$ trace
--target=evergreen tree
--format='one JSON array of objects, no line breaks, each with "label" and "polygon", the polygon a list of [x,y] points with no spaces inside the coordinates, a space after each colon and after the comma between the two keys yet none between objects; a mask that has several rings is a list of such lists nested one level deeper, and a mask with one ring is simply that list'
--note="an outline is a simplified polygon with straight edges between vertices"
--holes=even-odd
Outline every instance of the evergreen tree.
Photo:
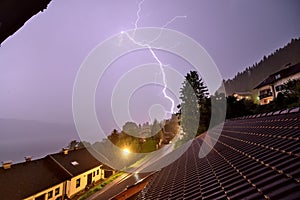
[{"label": "evergreen tree", "polygon": [[[201,133],[206,130],[207,130],[209,122],[209,118],[208,113],[210,113],[210,103],[208,97],[208,90],[203,81],[198,75],[197,71],[191,71],[185,76],[185,80],[183,83],[183,87],[181,88],[180,95],[181,103],[180,107],[181,119],[181,123],[183,130],[187,135],[188,139],[190,139],[196,135]],[[201,116],[201,121],[200,119]]]},{"label": "evergreen tree", "polygon": [[161,124],[156,120],[158,119],[155,119],[152,126],[151,127],[151,131],[152,139],[153,139],[158,143],[159,143],[163,136],[163,130]]}]

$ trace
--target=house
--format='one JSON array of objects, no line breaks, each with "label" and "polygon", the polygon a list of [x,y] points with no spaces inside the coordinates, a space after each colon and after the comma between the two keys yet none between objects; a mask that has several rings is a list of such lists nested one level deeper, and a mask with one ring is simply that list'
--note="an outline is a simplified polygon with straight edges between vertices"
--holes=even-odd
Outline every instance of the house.
[{"label": "house", "polygon": [[[67,181],[65,187],[65,191],[68,197],[72,197],[77,193],[81,191],[86,187],[100,180],[105,178],[104,165],[98,160],[90,154],[89,150],[84,148],[79,150],[68,151],[68,149],[64,149],[63,153],[59,153],[50,155],[48,156],[55,162],[57,162],[64,171],[72,177]],[[106,169],[110,169],[107,166]]]},{"label": "house", "polygon": [[300,63],[297,64],[292,66],[289,66],[271,75],[262,82],[257,86],[253,89],[258,89],[259,94],[260,105],[264,105],[267,104],[275,98],[276,98],[278,94],[284,91],[284,84],[288,82],[290,80],[299,79],[300,77]]},{"label": "house", "polygon": [[12,162],[4,162],[2,167],[0,169],[0,187],[1,199],[6,200],[11,200],[30,199],[41,200],[48,199],[48,197],[53,196],[49,199],[59,199],[62,197],[64,186],[65,181],[72,177],[66,173],[54,162],[48,157],[36,160],[29,160],[25,162],[12,165]]},{"label": "house", "polygon": [[114,173],[112,169],[103,164],[91,155],[90,151],[94,151],[91,149],[81,148],[83,149],[77,149],[70,151],[66,149],[59,153],[47,155],[46,157],[36,160],[26,159],[25,162],[12,165],[12,162],[4,162],[0,170],[0,188],[1,200],[22,200],[61,200],[72,197],[81,191],[98,181],[105,178]]},{"label": "house", "polygon": [[232,96],[236,97],[237,101],[239,101],[243,99],[250,100],[252,99],[252,93],[250,92],[236,92],[232,94],[234,95]]}]

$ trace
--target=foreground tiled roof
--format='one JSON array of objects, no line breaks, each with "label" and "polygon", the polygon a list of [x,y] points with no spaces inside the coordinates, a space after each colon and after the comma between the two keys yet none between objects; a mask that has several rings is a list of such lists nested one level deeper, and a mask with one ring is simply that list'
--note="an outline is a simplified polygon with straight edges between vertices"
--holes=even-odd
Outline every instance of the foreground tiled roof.
[{"label": "foreground tiled roof", "polygon": [[[225,122],[223,130],[216,144],[210,153],[205,157],[200,159],[198,156],[200,147],[203,142],[203,137],[195,139],[189,149],[176,161],[155,174],[151,181],[143,191],[139,195],[138,199],[286,199],[290,200],[295,199],[300,199],[300,112],[293,113],[279,114],[277,111],[276,115],[268,115],[261,117],[252,117],[234,120]],[[214,141],[216,136],[213,133],[210,138]]]}]

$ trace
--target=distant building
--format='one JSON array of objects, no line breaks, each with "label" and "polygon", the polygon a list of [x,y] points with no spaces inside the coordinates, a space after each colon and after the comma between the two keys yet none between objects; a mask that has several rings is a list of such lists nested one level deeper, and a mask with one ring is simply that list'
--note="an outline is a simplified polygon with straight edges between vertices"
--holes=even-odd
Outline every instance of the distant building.
[{"label": "distant building", "polygon": [[104,165],[90,154],[89,150],[85,148],[70,151],[66,149],[59,153],[47,155],[46,157],[36,160],[32,160],[27,158],[25,162],[12,165],[12,162],[4,162],[0,170],[0,188],[1,200],[63,200],[72,197],[87,187],[100,180],[106,178],[114,173],[112,169]]},{"label": "distant building", "polygon": [[234,95],[233,96],[237,98],[238,102],[239,101],[243,99],[250,100],[252,99],[252,93],[250,92],[236,92],[232,94]]},{"label": "distant building", "polygon": [[284,68],[284,69],[277,72],[271,75],[257,86],[253,89],[258,89],[260,104],[260,105],[264,105],[269,103],[275,98],[276,98],[279,93],[284,91],[284,84],[288,82],[290,80],[299,79],[300,77],[300,63],[298,63],[298,64]]}]

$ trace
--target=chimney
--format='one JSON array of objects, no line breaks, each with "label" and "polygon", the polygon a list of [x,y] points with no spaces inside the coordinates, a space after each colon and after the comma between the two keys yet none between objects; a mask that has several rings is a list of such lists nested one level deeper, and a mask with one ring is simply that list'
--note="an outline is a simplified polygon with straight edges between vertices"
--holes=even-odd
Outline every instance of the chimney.
[{"label": "chimney", "polygon": [[70,149],[66,148],[63,148],[62,150],[64,155],[67,155],[68,154],[68,150]]},{"label": "chimney", "polygon": [[10,169],[12,164],[12,163],[11,159],[10,161],[6,161],[2,162],[2,165],[3,169]]},{"label": "chimney", "polygon": [[25,157],[24,157],[26,162],[29,162],[33,159],[32,158],[31,156],[27,156]]}]

